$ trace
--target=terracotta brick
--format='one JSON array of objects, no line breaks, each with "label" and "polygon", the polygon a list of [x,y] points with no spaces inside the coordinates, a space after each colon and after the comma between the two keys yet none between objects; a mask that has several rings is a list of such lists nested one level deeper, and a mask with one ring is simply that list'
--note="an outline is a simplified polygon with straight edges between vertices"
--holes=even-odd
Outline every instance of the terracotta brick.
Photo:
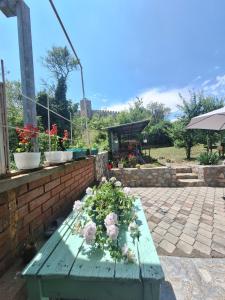
[{"label": "terracotta brick", "polygon": [[48,210],[48,208],[54,205],[59,199],[59,194],[55,194],[57,195],[50,197],[50,199],[43,204],[42,205],[42,210],[43,212],[47,210]]},{"label": "terracotta brick", "polygon": [[6,214],[7,214],[8,210],[8,205],[6,204],[2,204],[4,205],[0,205],[0,217]]},{"label": "terracotta brick", "polygon": [[4,231],[5,232],[0,233],[0,248],[8,239],[9,241],[10,233],[9,228]]},{"label": "terracotta brick", "polygon": [[19,197],[18,196],[17,202],[18,200],[18,207],[21,207],[39,196],[44,193],[44,189],[42,185],[41,187],[39,187],[30,191]]},{"label": "terracotta brick", "polygon": [[27,184],[25,184],[21,186],[17,189],[17,193],[19,197],[21,195],[28,191],[28,188]]},{"label": "terracotta brick", "polygon": [[40,206],[44,203],[49,199],[50,199],[51,195],[51,194],[52,193],[48,192],[30,202],[29,203],[29,207],[30,211],[31,211]]},{"label": "terracotta brick", "polygon": [[8,193],[1,193],[0,196],[0,205],[5,204],[7,201],[7,197],[8,199],[7,194]]},{"label": "terracotta brick", "polygon": [[29,190],[31,190],[38,187],[43,185],[49,182],[50,180],[50,176],[46,176],[46,177],[40,179],[36,181],[34,181],[30,183],[29,184]]},{"label": "terracotta brick", "polygon": [[70,191],[70,187],[65,188],[63,191],[60,192],[60,199],[61,199],[67,195]]},{"label": "terracotta brick", "polygon": [[51,191],[52,196],[53,196],[60,193],[65,187],[65,183],[61,184],[56,187],[52,190]]},{"label": "terracotta brick", "polygon": [[28,214],[24,217],[24,225],[26,225],[36,218],[37,217],[41,215],[41,206],[39,206],[39,207],[35,209]]},{"label": "terracotta brick", "polygon": [[66,173],[63,171],[59,171],[61,172],[58,172],[54,174],[51,175],[51,180],[57,179],[58,178],[64,175]]},{"label": "terracotta brick", "polygon": [[62,183],[70,179],[71,177],[71,173],[66,175],[65,175],[61,177],[61,183]]},{"label": "terracotta brick", "polygon": [[47,225],[51,223],[52,217],[52,208],[49,208],[49,209],[43,212],[42,215],[42,221],[44,225]]},{"label": "terracotta brick", "polygon": [[46,184],[45,185],[45,192],[52,190],[54,188],[60,184],[60,178],[59,178],[57,179],[56,179]]},{"label": "terracotta brick", "polygon": [[65,187],[71,186],[73,184],[74,180],[74,178],[72,178],[68,180],[65,182]]},{"label": "terracotta brick", "polygon": [[19,219],[23,218],[27,213],[28,215],[28,205],[27,204],[18,209],[18,219]]},{"label": "terracotta brick", "polygon": [[30,233],[32,234],[35,229],[39,228],[43,229],[43,222],[42,217],[39,217],[35,219],[30,223]]}]

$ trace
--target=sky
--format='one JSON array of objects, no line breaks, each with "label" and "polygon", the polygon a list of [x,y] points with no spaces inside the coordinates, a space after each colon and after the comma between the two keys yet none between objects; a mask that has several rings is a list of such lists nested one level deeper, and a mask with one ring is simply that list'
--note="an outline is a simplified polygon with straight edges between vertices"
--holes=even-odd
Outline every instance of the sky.
[{"label": "sky", "polygon": [[[92,100],[92,108],[99,109],[121,110],[128,108],[137,96],[142,97],[145,106],[152,101],[162,102],[174,112],[178,111],[176,105],[180,102],[179,93],[187,97],[189,89],[202,90],[207,94],[223,97],[225,92],[225,0],[98,0],[55,0],[54,2],[75,47],[84,69],[84,76],[86,97]],[[43,90],[43,79],[50,83],[54,80],[41,63],[41,59],[52,46],[61,46],[68,45],[63,33],[52,10],[48,0],[26,0],[26,4],[30,7],[36,92]],[[0,47],[0,56],[4,61],[7,72],[6,76],[8,80],[20,80],[20,74],[19,55],[16,18],[7,18],[0,12],[0,30],[1,34]],[[68,98],[77,103],[82,98],[80,76],[79,71],[75,71],[69,78],[68,87]]]}]

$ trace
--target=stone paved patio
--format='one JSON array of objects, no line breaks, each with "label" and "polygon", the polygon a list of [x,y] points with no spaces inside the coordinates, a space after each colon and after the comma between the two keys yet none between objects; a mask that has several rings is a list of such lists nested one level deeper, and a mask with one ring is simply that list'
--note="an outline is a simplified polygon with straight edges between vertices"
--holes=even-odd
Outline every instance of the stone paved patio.
[{"label": "stone paved patio", "polygon": [[165,280],[161,286],[161,295],[160,300],[225,300],[225,259],[185,258],[162,256],[160,258],[165,275]]},{"label": "stone paved patio", "polygon": [[225,257],[225,201],[223,197],[225,190],[224,188],[203,187],[167,188],[157,188],[132,188],[132,194],[139,195],[141,199],[156,248],[159,255],[166,255],[192,257],[213,257],[220,258]]}]

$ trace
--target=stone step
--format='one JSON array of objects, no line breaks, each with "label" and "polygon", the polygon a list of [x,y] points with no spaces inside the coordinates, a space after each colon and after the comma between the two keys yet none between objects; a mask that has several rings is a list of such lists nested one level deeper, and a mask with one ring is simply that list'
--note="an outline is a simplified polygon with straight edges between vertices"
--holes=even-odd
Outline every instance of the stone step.
[{"label": "stone step", "polygon": [[176,173],[192,173],[192,168],[190,167],[176,167]]},{"label": "stone step", "polygon": [[198,179],[198,175],[195,173],[176,173],[176,178],[179,179]]},{"label": "stone step", "polygon": [[187,187],[192,187],[205,186],[205,184],[203,180],[197,179],[179,179],[177,180],[178,186]]}]

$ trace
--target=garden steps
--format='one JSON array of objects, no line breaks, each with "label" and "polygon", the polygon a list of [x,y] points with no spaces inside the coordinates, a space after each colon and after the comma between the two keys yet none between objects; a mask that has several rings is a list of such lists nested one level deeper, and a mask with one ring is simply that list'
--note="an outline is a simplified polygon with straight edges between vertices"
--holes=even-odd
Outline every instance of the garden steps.
[{"label": "garden steps", "polygon": [[177,174],[182,173],[192,173],[192,168],[190,167],[176,167],[176,172]]},{"label": "garden steps", "polygon": [[198,175],[195,173],[176,173],[176,178],[179,179],[198,179]]},{"label": "garden steps", "polygon": [[192,168],[190,167],[177,167],[176,170],[176,174],[177,186],[184,187],[195,187],[204,186],[205,184],[204,180],[198,179],[198,174],[194,173],[192,173]]},{"label": "garden steps", "polygon": [[187,187],[194,187],[205,186],[205,182],[203,180],[199,179],[177,179],[177,182],[178,186]]}]

